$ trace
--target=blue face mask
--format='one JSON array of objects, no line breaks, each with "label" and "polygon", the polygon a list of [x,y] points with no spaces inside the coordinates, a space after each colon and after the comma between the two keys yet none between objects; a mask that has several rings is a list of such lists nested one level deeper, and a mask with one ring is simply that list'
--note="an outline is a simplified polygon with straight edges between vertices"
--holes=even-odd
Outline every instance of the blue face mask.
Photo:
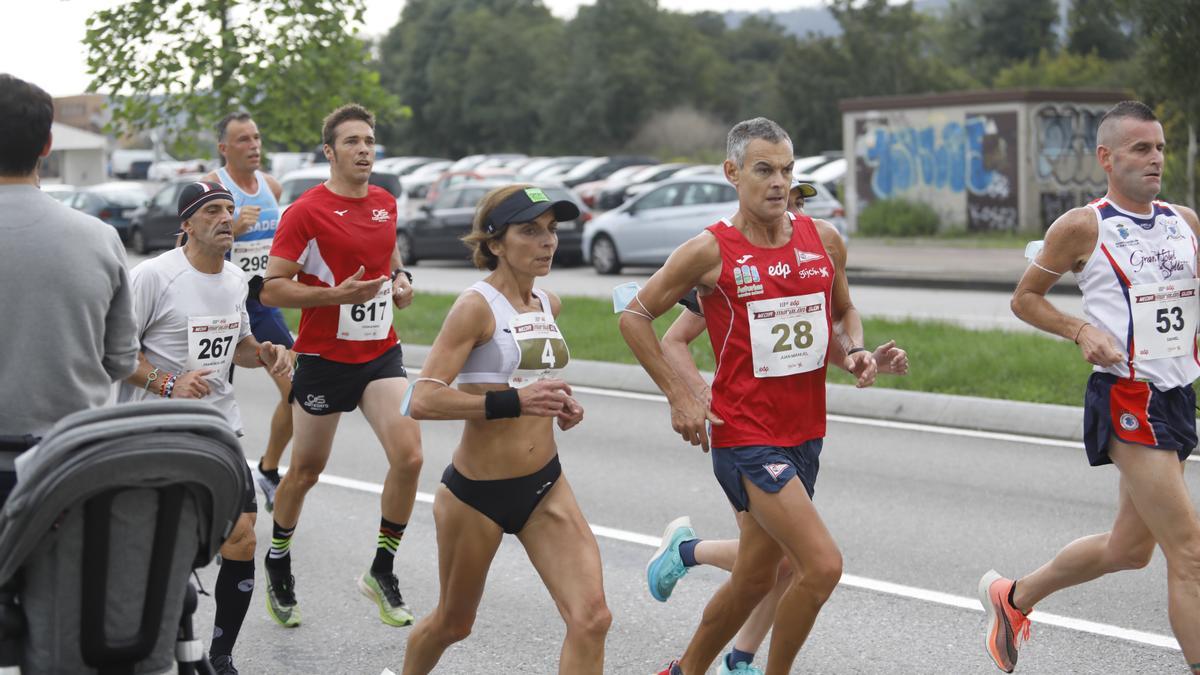
[{"label": "blue face mask", "polygon": [[634,298],[641,288],[637,282],[627,282],[614,287],[612,292],[614,312],[618,314],[624,310]]}]

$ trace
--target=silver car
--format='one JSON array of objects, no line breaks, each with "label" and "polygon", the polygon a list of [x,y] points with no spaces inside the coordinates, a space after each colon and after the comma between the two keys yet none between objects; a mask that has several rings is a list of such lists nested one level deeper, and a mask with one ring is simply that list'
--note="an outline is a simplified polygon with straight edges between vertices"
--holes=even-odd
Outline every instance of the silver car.
[{"label": "silver car", "polygon": [[697,176],[667,179],[620,206],[597,217],[586,224],[581,247],[585,263],[590,263],[599,274],[617,274],[624,265],[661,266],[674,249],[720,219],[734,215],[738,207],[737,191],[721,176]]}]

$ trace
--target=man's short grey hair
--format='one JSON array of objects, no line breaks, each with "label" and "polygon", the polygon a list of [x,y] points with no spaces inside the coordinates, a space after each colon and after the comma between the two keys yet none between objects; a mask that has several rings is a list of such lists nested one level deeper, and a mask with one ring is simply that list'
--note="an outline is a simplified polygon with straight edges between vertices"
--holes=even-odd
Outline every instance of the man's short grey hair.
[{"label": "man's short grey hair", "polygon": [[739,167],[743,166],[747,147],[751,140],[760,139],[777,144],[785,141],[791,146],[791,138],[782,127],[773,121],[764,117],[758,117],[737,123],[729,131],[727,139],[727,158],[732,161]]}]

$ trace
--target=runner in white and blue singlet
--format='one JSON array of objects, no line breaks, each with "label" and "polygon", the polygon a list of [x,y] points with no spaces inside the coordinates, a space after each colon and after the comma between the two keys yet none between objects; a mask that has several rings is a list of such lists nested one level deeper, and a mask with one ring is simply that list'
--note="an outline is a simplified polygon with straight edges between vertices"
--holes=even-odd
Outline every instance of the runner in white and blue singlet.
[{"label": "runner in white and blue singlet", "polygon": [[[1183,478],[1184,461],[1197,445],[1194,382],[1200,374],[1196,345],[1200,308],[1197,303],[1197,234],[1200,224],[1193,209],[1156,200],[1165,162],[1163,129],[1150,108],[1134,100],[1116,104],[1102,117],[1096,135],[1096,158],[1107,175],[1108,192],[1102,199],[1063,214],[1047,231],[1044,246],[1018,284],[1012,304],[1016,316],[1040,329],[1074,341],[1093,368],[1085,394],[1084,439],[1090,465],[1115,464],[1120,472],[1118,511],[1110,531],[1078,538],[1033,572],[1013,580],[989,570],[979,582],[978,593],[989,618],[985,643],[989,657],[1005,673],[1015,670],[1020,643],[1030,636],[1030,620],[1026,616],[1039,601],[1058,591],[1118,571],[1146,567],[1158,546],[1167,560],[1168,613],[1173,631],[1192,673],[1200,673],[1200,547],[1200,522]],[[1073,271],[1083,295],[1084,319],[1061,313],[1046,298],[1046,292],[1068,271]],[[1002,510],[988,530],[1002,542]]]},{"label": "runner in white and blue singlet", "polygon": [[[252,332],[256,339],[292,348],[294,341],[280,309],[263,305],[258,301],[258,292],[280,216],[279,198],[282,191],[279,181],[261,170],[262,142],[257,126],[247,112],[234,112],[225,116],[217,126],[218,150],[226,164],[204,178],[221,183],[231,192],[235,203],[234,242],[228,258],[249,278],[250,290],[246,303]],[[273,413],[267,445],[253,473],[263,494],[267,512],[273,511],[275,491],[280,481],[278,468],[281,457],[292,436],[292,418],[290,402],[291,381],[289,376],[271,376],[281,396]]]}]

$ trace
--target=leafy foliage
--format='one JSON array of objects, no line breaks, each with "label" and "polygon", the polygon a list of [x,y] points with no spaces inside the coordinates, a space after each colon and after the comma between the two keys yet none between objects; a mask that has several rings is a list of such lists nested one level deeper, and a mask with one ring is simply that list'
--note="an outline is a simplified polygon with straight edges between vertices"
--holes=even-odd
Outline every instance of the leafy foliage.
[{"label": "leafy foliage", "polygon": [[866,206],[858,217],[858,231],[866,236],[887,237],[902,237],[925,236],[937,233],[940,226],[940,218],[934,209],[926,203],[912,201],[900,198],[890,198],[875,201]]},{"label": "leafy foliage", "polygon": [[378,72],[368,66],[368,45],[356,36],[364,12],[364,0],[271,0],[132,0],[90,16],[84,41],[93,91],[108,90],[113,96],[111,130],[121,134],[159,128],[174,136],[214,125],[224,114],[238,107],[252,113],[274,144],[293,148],[317,145],[322,117],[339,104],[356,100],[386,118],[403,112],[398,100],[381,87]]}]

